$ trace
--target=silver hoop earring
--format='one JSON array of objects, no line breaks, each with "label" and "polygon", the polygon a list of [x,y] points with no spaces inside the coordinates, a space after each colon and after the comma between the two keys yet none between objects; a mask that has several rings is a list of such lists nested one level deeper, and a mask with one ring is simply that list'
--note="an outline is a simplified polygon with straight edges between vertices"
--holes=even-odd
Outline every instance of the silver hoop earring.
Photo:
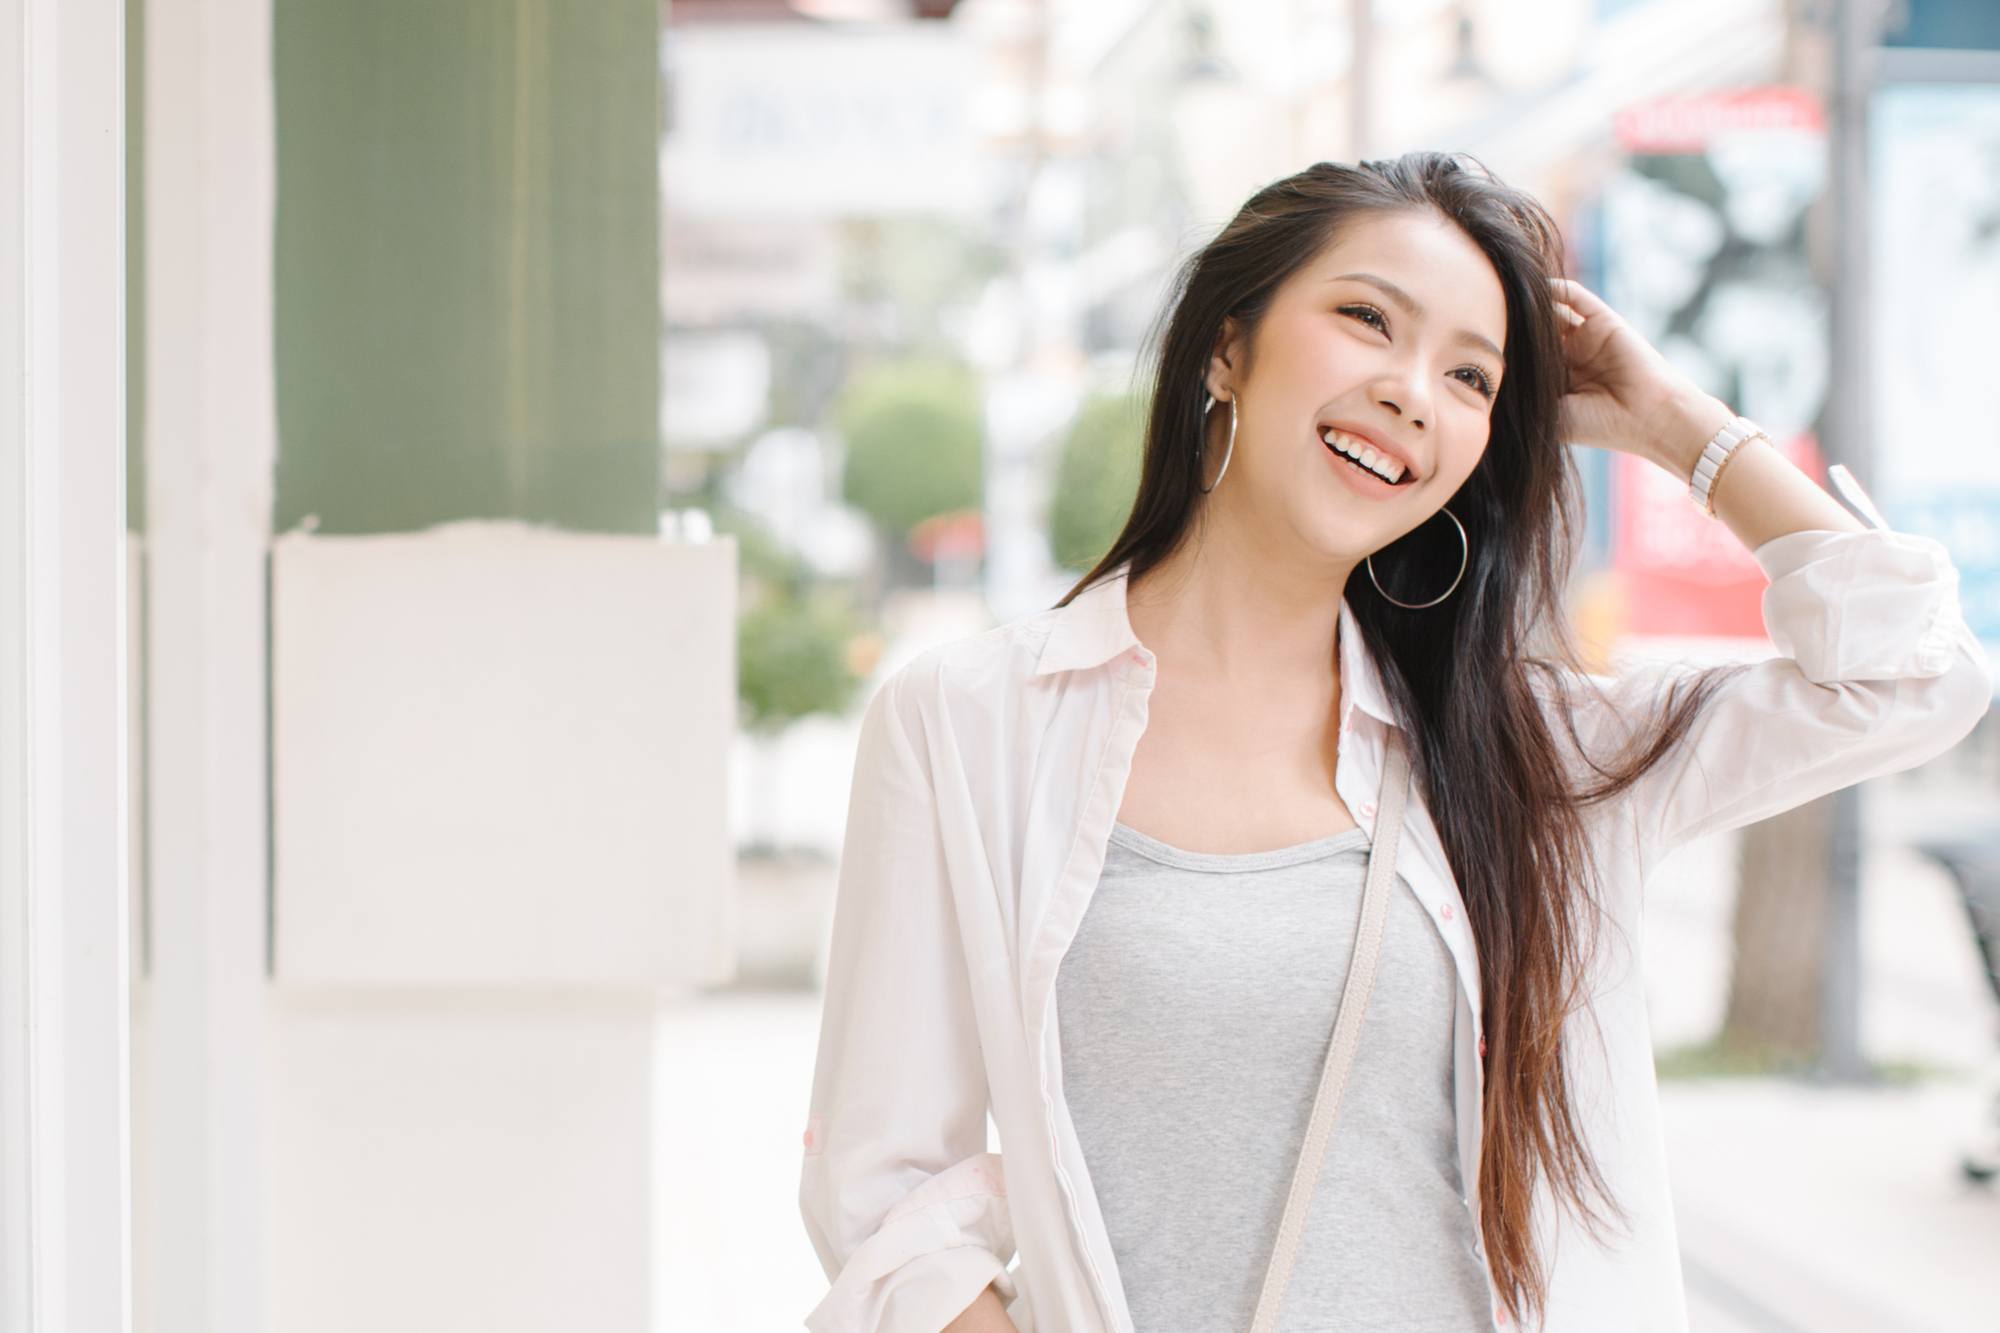
[{"label": "silver hoop earring", "polygon": [[1442,512],[1453,522],[1461,539],[1462,553],[1460,569],[1445,592],[1431,601],[1415,604],[1400,601],[1387,593],[1376,577],[1372,562],[1372,554],[1366,559],[1369,575],[1377,590],[1385,599],[1398,606],[1410,609],[1421,609],[1437,605],[1451,595],[1462,579],[1469,562],[1469,543],[1465,529],[1448,507],[1442,507]]},{"label": "silver hoop earring", "polygon": [[[1199,489],[1205,494],[1211,492],[1220,482],[1227,469],[1232,456],[1238,421],[1236,401],[1233,396],[1228,402],[1231,408],[1230,428],[1222,466],[1214,482]],[[1212,394],[1205,394],[1206,400],[1203,412],[1203,429],[1198,436],[1197,447],[1197,471],[1198,485],[1206,434],[1206,423],[1209,413],[1218,401]]]}]

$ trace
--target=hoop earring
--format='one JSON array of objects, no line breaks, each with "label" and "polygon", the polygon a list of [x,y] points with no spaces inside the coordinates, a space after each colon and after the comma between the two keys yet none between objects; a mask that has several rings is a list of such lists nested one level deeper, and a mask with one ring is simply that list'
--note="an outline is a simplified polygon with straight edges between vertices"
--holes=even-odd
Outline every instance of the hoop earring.
[{"label": "hoop earring", "polygon": [[1372,561],[1372,554],[1365,560],[1371,580],[1379,593],[1387,600],[1396,605],[1408,609],[1421,609],[1437,605],[1450,596],[1462,579],[1469,562],[1469,542],[1463,525],[1447,507],[1442,507],[1442,511],[1452,522],[1457,529],[1462,545],[1461,567],[1448,588],[1439,597],[1423,603],[1411,603],[1403,602],[1386,593],[1376,576]]},{"label": "hoop earring", "polygon": [[[1233,396],[1228,402],[1231,408],[1230,428],[1222,466],[1214,482],[1199,489],[1205,494],[1211,492],[1220,482],[1226,471],[1232,456],[1238,421],[1236,401]],[[1198,486],[1202,457],[1202,447],[1205,442],[1207,416],[1218,401],[1212,394],[1205,394],[1206,401],[1202,415],[1203,429],[1198,436],[1196,453]]]}]

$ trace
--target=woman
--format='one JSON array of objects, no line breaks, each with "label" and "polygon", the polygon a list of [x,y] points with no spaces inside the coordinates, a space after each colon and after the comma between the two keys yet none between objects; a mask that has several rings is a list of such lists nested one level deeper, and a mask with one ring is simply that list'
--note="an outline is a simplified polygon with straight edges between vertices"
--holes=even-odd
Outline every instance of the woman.
[{"label": "woman", "polygon": [[[1056,607],[925,653],[890,677],[864,714],[843,854],[799,1200],[832,1289],[805,1321],[811,1329],[1181,1333],[1251,1327],[1333,1029],[1386,769],[1406,755],[1409,776],[1372,999],[1280,1309],[1283,1329],[1685,1329],[1686,1323],[1636,943],[1646,874],[1676,846],[1931,758],[1964,736],[1988,708],[1993,677],[1956,604],[1956,572],[1938,543],[1859,522],[1722,404],[1680,376],[1595,295],[1562,277],[1558,233],[1542,208],[1457,155],[1421,153],[1356,167],[1322,163],[1264,189],[1182,270],[1154,369],[1142,478],[1130,519],[1106,556]],[[1667,470],[1746,546],[1770,579],[1762,612],[1780,656],[1751,664],[1590,675],[1567,636],[1563,608],[1579,491],[1566,441],[1632,453]]]}]

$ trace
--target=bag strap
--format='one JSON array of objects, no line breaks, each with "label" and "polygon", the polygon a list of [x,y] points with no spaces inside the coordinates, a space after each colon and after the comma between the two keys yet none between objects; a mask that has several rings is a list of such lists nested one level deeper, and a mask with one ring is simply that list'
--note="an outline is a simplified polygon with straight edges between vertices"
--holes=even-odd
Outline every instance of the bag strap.
[{"label": "bag strap", "polygon": [[1265,1273],[1251,1333],[1274,1333],[1279,1309],[1301,1242],[1307,1210],[1319,1176],[1360,1033],[1379,958],[1408,783],[1409,765],[1400,729],[1390,725],[1375,831],[1371,843],[1356,939],[1309,1124],[1295,1168],[1276,1243]]}]

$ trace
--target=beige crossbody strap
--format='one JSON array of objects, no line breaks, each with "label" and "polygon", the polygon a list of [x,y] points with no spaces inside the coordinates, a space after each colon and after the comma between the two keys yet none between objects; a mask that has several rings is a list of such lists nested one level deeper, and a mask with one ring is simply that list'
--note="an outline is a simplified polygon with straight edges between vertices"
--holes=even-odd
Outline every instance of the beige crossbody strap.
[{"label": "beige crossbody strap", "polygon": [[1319,1177],[1363,1021],[1381,947],[1408,784],[1409,765],[1400,730],[1391,725],[1378,805],[1379,813],[1371,843],[1356,939],[1309,1124],[1295,1169],[1277,1239],[1260,1292],[1251,1333],[1275,1333],[1279,1309],[1296,1258],[1309,1205]]}]

